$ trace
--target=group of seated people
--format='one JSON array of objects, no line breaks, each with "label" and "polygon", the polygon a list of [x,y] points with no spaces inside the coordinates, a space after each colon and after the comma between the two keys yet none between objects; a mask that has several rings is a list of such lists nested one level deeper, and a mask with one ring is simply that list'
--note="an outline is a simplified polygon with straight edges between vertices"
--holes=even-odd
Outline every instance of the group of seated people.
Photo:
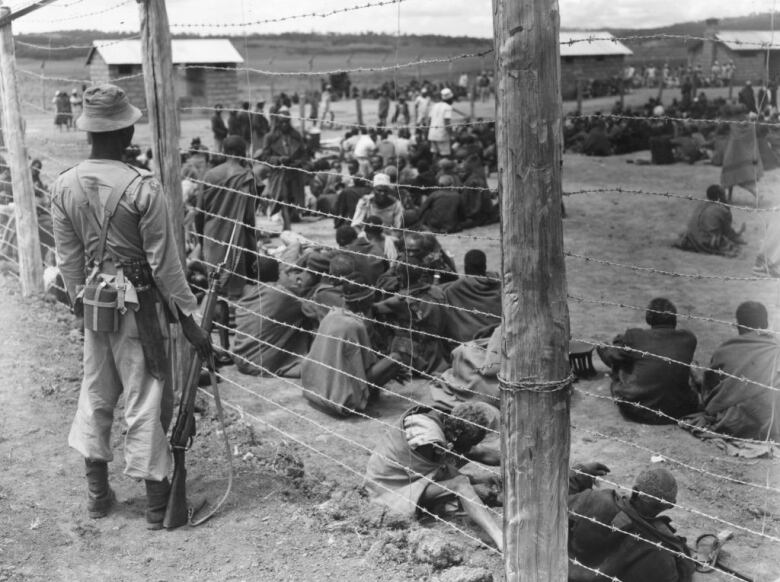
[{"label": "group of seated people", "polygon": [[[691,366],[698,341],[693,333],[676,327],[676,307],[664,297],[651,300],[645,316],[650,329],[632,328],[615,338],[612,345],[600,347],[597,352],[611,371],[611,391],[623,416],[632,421],[651,424],[676,423],[727,436],[766,441],[780,439],[780,423],[775,412],[780,404],[780,370],[777,366],[780,344],[768,327],[768,314],[762,304],[750,301],[740,304],[736,314],[738,335],[724,342],[713,354],[708,369],[702,376]],[[488,506],[498,504],[501,479],[494,471],[460,471],[470,461],[496,467],[501,462],[496,440],[499,427],[498,380],[502,335],[500,324],[490,333],[453,349],[451,367],[428,384],[430,406],[418,405],[404,412],[394,426],[386,429],[369,460],[363,483],[371,500],[400,513],[444,516],[461,509],[481,528],[496,547],[503,548],[502,528]],[[678,489],[675,477],[665,468],[655,467],[641,471],[628,495],[609,488],[594,489],[594,483],[610,471],[599,462],[573,466],[569,476],[569,580],[582,582],[608,578],[631,582],[662,580],[690,582],[697,562],[713,558],[706,543],[690,549],[684,538],[677,535],[662,512],[676,505]]]},{"label": "group of seated people", "polygon": [[[413,372],[427,378],[449,367],[452,348],[496,327],[501,317],[501,284],[496,274],[488,273],[485,253],[474,249],[465,254],[464,273],[458,275],[452,260],[431,233],[406,232],[395,242],[386,234],[379,218],[369,214],[360,233],[347,223],[336,230],[337,246],[317,246],[291,233],[282,236],[286,245],[275,250],[277,255],[259,255],[256,266],[224,282],[226,300],[235,311],[235,337],[230,353],[239,371],[247,374],[300,377],[305,397],[314,405],[337,415],[361,413],[391,379],[403,381]],[[223,348],[230,348],[226,334],[222,335]],[[226,317],[217,317],[223,327],[227,325]]]},{"label": "group of seated people", "polygon": [[[458,403],[449,413],[428,406],[416,406],[404,412],[395,424],[385,430],[367,464],[364,486],[371,500],[401,514],[447,516],[461,509],[480,527],[497,548],[503,550],[503,535],[498,516],[488,506],[497,504],[496,489],[501,487],[501,477],[494,472],[461,472],[470,461],[493,467],[500,464],[500,454],[495,445],[488,444],[486,437],[492,426],[489,413],[477,402]],[[568,579],[573,582],[589,582],[601,579],[611,579],[626,582],[649,582],[659,580],[671,582],[690,582],[695,565],[685,539],[677,535],[662,512],[676,505],[678,489],[676,479],[668,470],[656,467],[645,469],[637,477],[630,493],[626,494],[610,488],[593,488],[597,480],[609,473],[609,468],[598,462],[573,465],[569,473],[569,555],[572,561]]]},{"label": "group of seated people", "polygon": [[[396,148],[398,141],[389,141],[387,129],[378,136],[375,145],[370,133],[359,134],[361,139],[371,143],[360,156],[353,156],[355,145],[345,150],[347,176],[340,175],[342,163],[340,159],[328,160],[324,158],[314,163],[315,174],[309,184],[313,203],[319,212],[333,216],[336,228],[345,222],[361,220],[360,201],[372,201],[376,215],[383,217],[386,227],[426,230],[438,233],[450,233],[499,221],[499,210],[497,196],[488,186],[486,168],[486,148],[480,134],[472,131],[460,133],[454,146],[452,159],[433,155],[429,142],[421,138],[414,142],[405,144],[402,151]],[[377,190],[385,190],[387,197],[376,196]],[[390,208],[403,211],[391,214]]]},{"label": "group of seated people", "polygon": [[691,164],[701,161],[716,166],[724,166],[729,142],[736,121],[766,121],[755,127],[762,169],[770,170],[780,166],[780,133],[773,127],[779,117],[776,112],[765,118],[752,114],[742,105],[726,103],[722,98],[708,103],[702,93],[693,104],[703,102],[707,105],[702,109],[685,109],[675,102],[666,108],[652,98],[642,110],[623,109],[618,106],[608,115],[579,116],[576,112],[568,115],[564,121],[564,143],[566,151],[599,157],[624,154],[650,149],[652,163],[661,165],[679,162]]},{"label": "group of seated people", "polygon": [[622,414],[632,421],[651,424],[681,423],[682,427],[691,426],[731,437],[763,441],[780,439],[780,419],[775,411],[780,405],[780,369],[777,365],[780,347],[776,334],[768,329],[768,314],[763,304],[753,301],[741,302],[736,311],[737,336],[725,341],[713,354],[706,370],[701,374],[692,365],[698,340],[691,331],[677,328],[677,312],[673,303],[666,298],[654,298],[647,307],[646,318],[650,329],[632,328],[617,336],[610,347],[599,347],[597,351],[602,360],[611,370],[611,391]]}]

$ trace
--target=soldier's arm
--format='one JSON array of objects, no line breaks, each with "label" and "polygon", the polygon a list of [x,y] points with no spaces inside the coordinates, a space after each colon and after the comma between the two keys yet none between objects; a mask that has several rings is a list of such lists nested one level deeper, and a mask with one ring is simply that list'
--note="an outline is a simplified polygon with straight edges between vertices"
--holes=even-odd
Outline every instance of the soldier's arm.
[{"label": "soldier's arm", "polygon": [[175,234],[169,215],[168,205],[159,183],[155,178],[144,177],[135,191],[133,201],[140,215],[139,222],[139,229],[145,254],[151,269],[155,284],[174,317],[180,313],[186,317],[191,315],[197,310],[197,302],[187,283],[182,264],[179,257]]},{"label": "soldier's arm", "polygon": [[51,211],[58,264],[69,295],[72,303],[77,295],[77,287],[84,285],[86,276],[85,271],[86,264],[85,253],[85,247],[80,235],[75,228],[63,205],[63,192],[58,183],[53,186]]}]

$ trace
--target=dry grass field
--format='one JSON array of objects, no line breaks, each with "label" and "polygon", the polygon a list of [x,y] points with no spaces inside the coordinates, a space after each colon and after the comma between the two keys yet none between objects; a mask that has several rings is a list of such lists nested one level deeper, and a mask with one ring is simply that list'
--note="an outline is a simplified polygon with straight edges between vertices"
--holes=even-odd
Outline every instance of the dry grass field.
[{"label": "dry grass field", "polygon": [[[100,522],[84,522],[80,460],[64,443],[77,392],[78,348],[67,336],[67,317],[48,306],[19,303],[8,279],[1,292],[8,301],[0,323],[7,332],[8,349],[0,355],[9,380],[0,401],[17,412],[0,420],[0,456],[11,461],[0,477],[0,506],[5,509],[7,530],[0,535],[0,580],[87,579],[110,571],[115,580],[430,580],[431,567],[374,551],[390,535],[380,527],[358,526],[354,508],[339,519],[321,520],[321,490],[293,488],[276,463],[257,463],[286,451],[302,461],[307,477],[343,492],[359,484],[370,446],[385,422],[390,422],[413,400],[426,399],[424,382],[392,387],[402,398],[386,395],[374,412],[376,419],[335,420],[307,406],[294,382],[248,377],[226,368],[222,389],[226,400],[242,408],[243,417],[233,413],[230,433],[239,454],[237,491],[223,513],[202,529],[150,536],[140,527],[141,489],[113,468],[121,511]],[[740,257],[734,259],[685,253],[671,247],[693,209],[694,202],[660,196],[610,192],[566,197],[565,246],[571,253],[637,267],[633,269],[569,257],[566,267],[570,302],[572,336],[608,342],[628,327],[644,326],[644,306],[655,296],[668,296],[683,314],[696,314],[731,323],[737,305],[748,298],[763,301],[769,309],[773,329],[780,329],[780,283],[776,281],[723,281],[718,276],[749,277],[768,219],[779,215],[733,209],[737,226],[745,221],[748,244]],[[572,459],[603,461],[613,469],[609,479],[627,486],[655,452],[679,480],[681,508],[669,512],[679,530],[691,543],[702,533],[731,528],[736,534],[723,553],[725,563],[761,580],[775,580],[779,544],[744,529],[780,538],[779,495],[712,477],[708,472],[778,487],[778,459],[737,459],[673,426],[653,427],[626,423],[610,401],[606,369],[600,365],[598,379],[577,383],[572,406]],[[703,165],[652,166],[629,163],[639,158],[650,160],[648,151],[601,159],[566,154],[564,161],[565,192],[614,187],[703,198],[706,187],[719,181],[719,168]],[[51,115],[26,106],[29,156],[42,158],[47,179],[86,156],[87,146],[82,133],[56,133]],[[501,245],[497,225],[440,238],[461,268],[465,251],[482,247],[489,255],[489,268],[499,270]],[[206,436],[195,443],[195,488],[214,498],[224,485],[207,421]],[[698,335],[697,361],[705,365],[716,345],[737,332],[732,326],[681,317],[680,324]],[[768,173],[761,183],[758,203],[748,192],[737,192],[734,204],[751,208],[780,206],[780,172]],[[500,579],[500,559],[441,525],[427,524],[465,546],[467,564],[488,568]],[[210,143],[207,116],[185,115],[182,120],[182,148],[196,135]],[[334,244],[332,223],[326,220],[300,224],[297,228],[314,241]],[[336,103],[336,122],[354,122],[353,102]],[[149,142],[149,127],[140,125],[135,142],[144,149]],[[588,103],[588,111],[609,107],[611,99]],[[492,118],[492,104],[480,104],[476,114]],[[35,83],[25,83],[26,99],[35,102]],[[641,104],[652,91],[635,93],[628,98]],[[363,105],[369,121],[376,105],[368,102]],[[712,575],[697,575],[697,580],[727,579]],[[682,274],[672,277],[649,268]],[[62,68],[63,76],[82,74]],[[54,72],[54,63],[47,63],[46,74]]]}]

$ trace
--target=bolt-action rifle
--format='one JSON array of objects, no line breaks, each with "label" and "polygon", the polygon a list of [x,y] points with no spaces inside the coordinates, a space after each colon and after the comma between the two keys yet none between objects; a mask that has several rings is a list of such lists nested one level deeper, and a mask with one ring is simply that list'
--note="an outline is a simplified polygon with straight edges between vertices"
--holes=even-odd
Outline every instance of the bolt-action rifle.
[{"label": "bolt-action rifle", "polygon": [[[177,418],[170,439],[174,463],[174,469],[169,497],[163,524],[165,528],[172,529],[188,524],[199,525],[212,517],[228,497],[232,484],[232,458],[230,446],[224,424],[221,401],[216,380],[213,356],[207,364],[218,417],[222,425],[227,458],[230,469],[227,490],[217,505],[205,516],[195,519],[187,505],[185,455],[196,434],[194,408],[201,369],[204,363],[195,353],[191,362],[182,392]],[[218,300],[217,293],[221,281],[236,270],[243,250],[237,246],[237,237],[242,231],[240,223],[235,222],[225,258],[210,275],[209,286],[203,301],[201,328],[211,334],[214,314]]]}]

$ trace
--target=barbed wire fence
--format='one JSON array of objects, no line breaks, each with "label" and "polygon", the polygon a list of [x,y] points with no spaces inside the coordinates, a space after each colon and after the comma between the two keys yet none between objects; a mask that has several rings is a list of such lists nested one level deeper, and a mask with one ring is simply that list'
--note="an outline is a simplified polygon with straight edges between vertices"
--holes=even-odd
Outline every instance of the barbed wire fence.
[{"label": "barbed wire fence", "polygon": [[[292,403],[290,391],[323,400],[336,407],[341,405],[296,379],[285,377],[265,364],[264,358],[254,359],[236,351],[235,341],[254,342],[271,350],[327,369],[333,374],[362,382],[382,395],[382,406],[389,405],[393,408],[432,405],[427,385],[417,380],[405,386],[394,383],[382,386],[370,383],[348,371],[327,365],[313,358],[310,353],[299,353],[264,339],[262,329],[268,326],[279,326],[295,334],[337,342],[387,358],[388,354],[371,346],[357,346],[345,339],[321,332],[301,317],[297,323],[282,321],[266,311],[262,302],[254,306],[241,299],[224,298],[225,303],[236,313],[236,319],[259,322],[259,337],[240,327],[218,322],[215,327],[233,335],[234,345],[223,350],[237,363],[261,377],[256,379],[224,369],[218,374],[222,382],[230,387],[230,395],[225,399],[227,406],[302,448],[339,466],[358,484],[365,478],[365,460],[374,449],[374,443],[364,437],[386,431],[403,431],[398,422],[384,420],[362,411],[354,411],[355,416],[361,419],[362,440],[351,435],[321,412]],[[776,498],[772,496],[780,491],[771,475],[772,465],[767,462],[765,483],[720,471],[707,463],[694,464],[667,451],[674,446],[657,450],[645,445],[638,431],[595,430],[578,419],[572,426],[572,433],[583,438],[598,438],[628,455],[641,453],[652,458],[659,457],[679,470],[682,482],[689,483],[696,477],[712,479],[719,488],[737,496],[746,488],[765,494],[765,506],[771,507]],[[780,307],[780,286],[772,277],[746,275],[739,272],[680,272],[645,264],[633,264],[631,256],[621,261],[586,254],[575,248],[565,251],[570,262],[629,272],[633,276],[656,276],[666,279],[689,279],[693,281],[761,285],[765,287],[762,295],[775,297],[774,308]],[[753,527],[738,519],[736,512],[720,507],[721,511],[692,504],[686,499],[685,503],[674,504],[675,514],[702,528],[726,526],[749,538],[752,544],[776,547],[779,542],[776,525],[769,523],[765,512],[760,528]],[[485,56],[488,52],[457,54],[444,59],[420,59],[392,64],[317,71],[275,71],[249,66],[236,68],[238,73],[270,77],[321,77],[330,73],[345,72],[358,75],[364,73],[394,73],[403,68],[446,63]],[[652,192],[620,185],[564,192],[568,196],[584,196],[617,195],[635,200],[646,198],[662,203],[666,200],[698,203],[701,199],[683,192]],[[201,188],[217,188],[226,194],[249,197],[261,206],[286,205],[293,210],[329,220],[349,218],[294,203],[228,188],[203,178],[192,180]],[[368,285],[378,296],[402,298],[411,309],[426,304],[445,313],[459,311],[482,317],[496,317],[479,309],[461,307],[412,296],[403,289],[394,291],[373,284]],[[410,325],[399,326],[385,320],[359,314],[359,319],[367,325],[380,326],[410,340],[422,336],[431,341],[453,343],[451,338],[438,331],[415,329]],[[323,309],[329,306],[278,284],[259,282],[240,273],[232,273],[236,277],[243,278],[246,285],[260,292],[273,291],[302,306],[309,305]],[[613,310],[646,311],[644,307],[594,296],[586,297],[577,289],[568,295],[572,305],[594,305]],[[445,250],[470,241],[474,244],[501,244],[500,236],[462,232],[437,235]],[[596,391],[583,381],[574,387],[575,394],[589,400],[604,400],[614,405],[621,404],[644,409],[660,416],[665,415],[648,407]],[[40,173],[50,181],[72,164],[72,160],[50,154],[42,145],[30,149],[31,156],[47,160],[53,167]],[[776,220],[779,206],[759,206],[757,197],[753,207],[721,203],[731,210],[757,216],[762,222],[766,238],[770,220]],[[760,383],[745,377],[730,375],[703,365],[664,358],[669,363],[732,378],[771,392],[780,391],[780,386]],[[501,551],[469,531],[436,515],[430,514],[445,528],[495,553]],[[310,179],[321,172],[272,163],[249,156],[238,160],[243,163],[261,165],[268,170],[297,172]],[[375,256],[321,241],[299,240],[304,246],[332,253],[343,253],[349,256],[371,258]],[[690,320],[723,328],[734,324],[714,315],[693,310],[677,316]],[[296,258],[287,258],[283,255],[276,257],[281,271],[322,275]],[[642,357],[663,359],[654,354],[612,344],[600,338],[574,336],[572,340],[583,342],[594,347],[609,347],[637,353]],[[338,15],[347,8],[259,21],[247,21],[246,25]],[[442,382],[437,375],[415,367],[413,362],[398,362],[417,378],[429,383]],[[60,78],[20,69],[19,74],[53,82],[90,83],[89,79]],[[187,210],[194,215],[200,215],[206,220],[223,220],[238,222],[235,218],[219,216],[196,204]],[[644,542],[684,560],[696,561],[696,559],[636,534],[629,534]],[[649,35],[610,39],[615,41],[660,38],[673,38],[679,40],[709,40],[693,36],[675,35]],[[232,396],[241,393],[245,402],[255,401],[274,410],[275,414],[255,413]],[[398,273],[421,267],[402,256],[388,262]],[[617,490],[631,491],[630,482],[598,476],[595,480]],[[14,264],[17,247],[15,240],[3,244],[0,257]],[[339,441],[339,447],[328,447],[312,437],[312,431],[326,433]],[[417,234],[414,230],[402,227],[391,230],[402,243]],[[370,9],[377,6],[396,5],[400,15],[402,0],[370,3],[349,9]],[[241,224],[261,238],[268,233],[268,224]],[[736,438],[732,440],[749,444],[772,444],[768,435],[766,440]],[[496,397],[483,394],[470,394],[466,389],[465,400],[478,397],[495,403]],[[410,467],[402,466],[411,479],[431,480],[426,475],[416,474]],[[715,565],[715,570],[726,579],[744,579]],[[171,28],[208,28],[208,23],[186,23]],[[247,254],[262,257],[270,256],[265,249],[244,249]],[[201,234],[201,241],[226,246],[224,242]],[[369,124],[344,124],[340,127],[360,129],[374,127]],[[268,389],[269,384],[286,387],[288,391],[280,394]],[[729,119],[708,119],[707,123],[744,123]],[[688,123],[690,118],[662,117],[669,122]],[[31,102],[24,102],[24,107],[37,111],[43,108]],[[580,513],[573,516],[609,527]],[[345,446],[356,459],[345,461],[350,456],[338,449]],[[501,512],[489,507],[490,514],[500,520]],[[602,118],[622,119],[627,116],[604,114]],[[426,194],[442,187],[420,187]],[[208,269],[217,269],[218,265],[201,260]],[[591,42],[602,39],[589,37],[575,42]],[[489,435],[496,435],[496,428],[484,427]],[[769,123],[757,121],[755,125],[777,126],[776,122]],[[772,45],[758,44],[757,49],[770,50]],[[500,472],[486,466],[485,471],[498,476]],[[106,12],[127,2],[122,2],[99,11]],[[140,75],[131,75],[115,79],[120,82]],[[599,569],[578,564],[598,575]],[[208,70],[208,67],[195,65],[187,68]],[[191,154],[191,150],[183,146],[180,153]],[[469,279],[469,275],[459,272],[458,277]],[[350,277],[334,277],[339,283]],[[477,122],[465,121],[462,125],[466,127]],[[451,411],[443,410],[439,413],[446,417]],[[656,118],[629,117],[635,119],[652,120]],[[620,580],[603,574],[603,579]],[[196,108],[210,113],[211,108]],[[422,271],[437,271],[423,266]],[[778,330],[767,330],[776,336]],[[284,424],[276,420],[285,417]],[[342,176],[342,172],[334,171],[335,175]],[[705,430],[715,436],[723,435]]]}]

